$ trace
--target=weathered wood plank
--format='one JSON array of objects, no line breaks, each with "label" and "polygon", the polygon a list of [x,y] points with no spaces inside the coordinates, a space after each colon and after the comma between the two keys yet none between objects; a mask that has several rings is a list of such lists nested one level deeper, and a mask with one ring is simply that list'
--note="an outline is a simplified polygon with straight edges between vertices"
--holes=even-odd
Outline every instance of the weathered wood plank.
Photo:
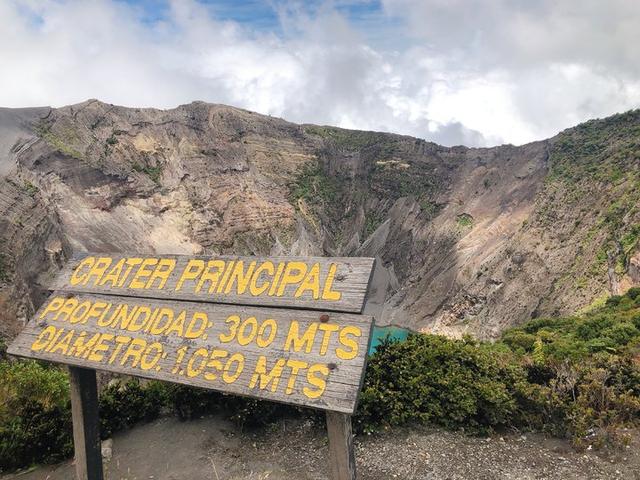
[{"label": "weathered wood plank", "polygon": [[331,480],[356,480],[356,469],[352,429],[351,416],[347,414],[328,411],[326,413],[327,431],[329,441]]},{"label": "weathered wood plank", "polygon": [[95,370],[72,367],[68,370],[70,374],[70,393],[72,410],[76,476],[77,480],[103,480],[103,473],[100,436],[98,406],[98,396]]},{"label": "weathered wood plank", "polygon": [[116,254],[78,254],[71,259],[53,282],[52,289],[90,293],[220,303],[304,308],[361,313],[374,263],[374,258],[302,257],[239,257],[227,256],[213,257],[199,256]]},{"label": "weathered wood plank", "polygon": [[262,308],[87,294],[54,292],[9,348],[10,354],[78,366],[203,387],[235,394],[353,414],[362,381],[373,321],[370,316],[305,310]]}]

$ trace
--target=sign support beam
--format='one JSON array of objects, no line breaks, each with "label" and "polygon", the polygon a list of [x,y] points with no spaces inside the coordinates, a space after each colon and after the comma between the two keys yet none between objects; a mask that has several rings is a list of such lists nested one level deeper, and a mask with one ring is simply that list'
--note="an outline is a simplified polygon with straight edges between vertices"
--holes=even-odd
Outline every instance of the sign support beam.
[{"label": "sign support beam", "polygon": [[70,385],[75,455],[76,476],[77,480],[103,480],[103,474],[98,407],[98,396],[96,376],[96,370],[74,367],[69,367]]},{"label": "sign support beam", "polygon": [[[351,415],[327,410],[326,415],[327,428],[329,443],[329,456],[331,476],[331,480],[353,480],[357,478],[352,428]],[[376,258],[370,282],[374,284],[366,298],[364,306],[364,312],[377,316],[381,314],[389,285],[389,275],[382,265],[381,259]]]},{"label": "sign support beam", "polygon": [[329,455],[331,475],[331,480],[356,480],[356,469],[352,429],[351,416],[347,414],[330,411],[326,412],[327,429],[329,444]]}]

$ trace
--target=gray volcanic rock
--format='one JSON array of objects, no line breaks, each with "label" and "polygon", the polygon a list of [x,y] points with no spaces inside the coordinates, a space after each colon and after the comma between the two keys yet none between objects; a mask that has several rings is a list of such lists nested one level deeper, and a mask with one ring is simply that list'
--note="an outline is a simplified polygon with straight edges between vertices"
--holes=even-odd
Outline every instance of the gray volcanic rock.
[{"label": "gray volcanic rock", "polygon": [[51,110],[48,106],[38,108],[20,108],[16,109],[4,108],[0,108],[0,176],[5,176],[15,170],[16,164],[15,158],[20,149],[24,148],[37,138],[33,131],[32,125],[46,115]]}]

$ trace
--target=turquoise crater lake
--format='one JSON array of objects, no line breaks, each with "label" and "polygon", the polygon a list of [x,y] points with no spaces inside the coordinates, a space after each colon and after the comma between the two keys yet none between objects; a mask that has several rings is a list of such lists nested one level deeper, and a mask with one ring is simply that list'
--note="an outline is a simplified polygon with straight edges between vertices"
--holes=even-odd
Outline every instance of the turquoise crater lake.
[{"label": "turquoise crater lake", "polygon": [[377,346],[386,338],[388,338],[399,341],[405,341],[411,332],[411,331],[402,327],[392,326],[374,326],[371,343],[369,350],[369,355],[375,353]]}]

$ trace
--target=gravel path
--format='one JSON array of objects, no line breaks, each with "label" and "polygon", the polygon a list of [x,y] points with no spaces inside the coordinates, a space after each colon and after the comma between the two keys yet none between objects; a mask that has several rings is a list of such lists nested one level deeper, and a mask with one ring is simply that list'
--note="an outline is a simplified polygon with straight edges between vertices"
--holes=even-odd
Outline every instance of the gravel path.
[{"label": "gravel path", "polygon": [[[242,433],[231,424],[216,417],[211,417],[189,422],[180,422],[173,418],[165,418],[115,436],[111,456],[105,463],[106,480],[200,480],[327,480],[327,441],[322,431],[305,422],[289,420],[256,432]],[[462,434],[424,428],[394,430],[381,435],[360,437],[355,441],[360,480],[400,479],[405,480],[588,480],[614,480],[619,479],[640,480],[640,443],[637,436],[628,447],[621,450],[598,452],[590,451],[576,452],[566,442],[537,435],[509,435],[486,438],[467,437]],[[23,473],[3,476],[1,480],[68,480],[73,478],[73,465],[68,463],[53,467],[46,467]]]}]

